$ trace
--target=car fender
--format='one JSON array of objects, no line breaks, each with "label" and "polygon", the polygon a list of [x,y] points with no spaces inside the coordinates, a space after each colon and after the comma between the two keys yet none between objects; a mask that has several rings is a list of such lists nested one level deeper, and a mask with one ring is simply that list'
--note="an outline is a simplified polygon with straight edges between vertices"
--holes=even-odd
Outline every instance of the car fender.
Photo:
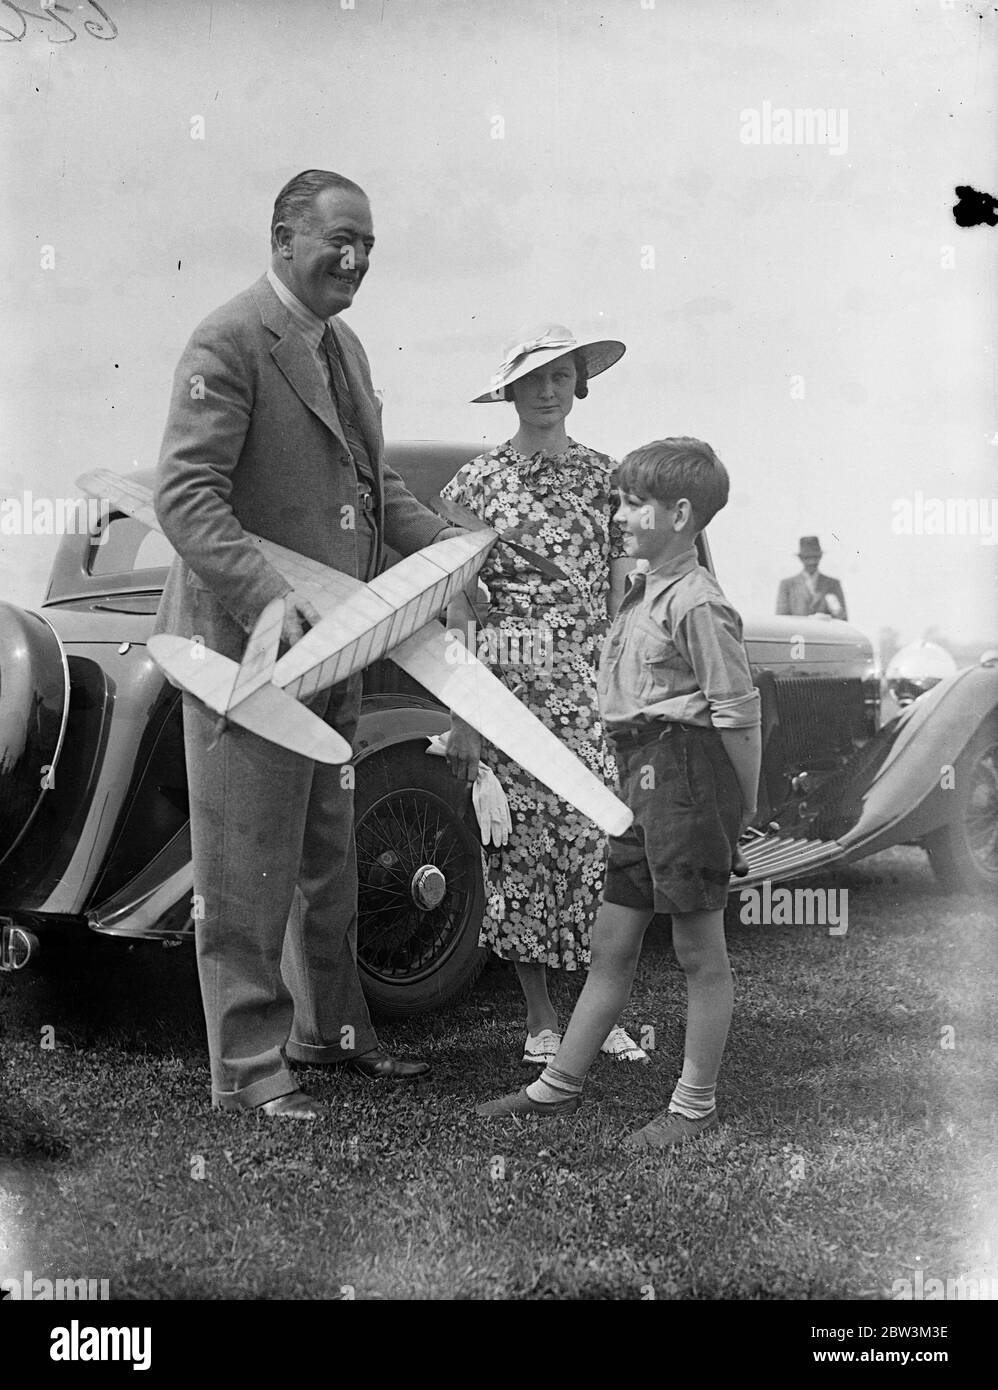
[{"label": "car fender", "polygon": [[355,764],[386,748],[399,744],[417,741],[447,732],[450,727],[450,713],[442,707],[428,704],[415,708],[408,704],[403,707],[378,702],[371,707],[366,706],[362,709],[353,743]]},{"label": "car fender", "polygon": [[0,677],[0,862],[8,858],[24,839],[52,786],[66,731],[70,704],[70,677],[64,646],[45,616],[20,609],[7,602],[0,602],[0,660],[3,668]]},{"label": "car fender", "polygon": [[[193,883],[189,823],[164,846],[160,853],[120,890],[88,911],[88,925],[101,934],[147,939],[184,939],[190,936],[191,923],[188,910],[192,903]],[[354,765],[393,745],[416,742],[449,729],[450,714],[438,706],[400,707],[376,701],[360,715],[354,742]]]},{"label": "car fender", "polygon": [[[860,814],[848,831],[837,836],[847,858],[859,857],[892,845],[920,838],[945,823],[951,813],[947,797],[952,784],[952,768],[983,722],[998,709],[998,666],[990,664],[967,668],[929,690],[882,730],[875,741],[887,750],[861,798]],[[872,750],[863,749],[864,761]]]}]

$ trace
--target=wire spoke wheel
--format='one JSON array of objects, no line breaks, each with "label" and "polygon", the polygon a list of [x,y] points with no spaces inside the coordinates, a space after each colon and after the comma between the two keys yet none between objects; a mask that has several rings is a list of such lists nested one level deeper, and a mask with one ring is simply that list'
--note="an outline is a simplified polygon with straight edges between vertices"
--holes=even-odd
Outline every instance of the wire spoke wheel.
[{"label": "wire spoke wheel", "polygon": [[457,782],[442,761],[406,744],[374,755],[358,765],[355,807],[355,834],[358,874],[358,964],[368,1001],[381,1014],[403,1016],[443,1006],[468,989],[484,965],[485,953],[477,946],[484,901],[480,848],[467,787]]},{"label": "wire spoke wheel", "polygon": [[952,891],[998,893],[998,722],[992,717],[977,733],[956,763],[952,811],[949,821],[926,837],[925,843],[934,870],[942,885]]}]

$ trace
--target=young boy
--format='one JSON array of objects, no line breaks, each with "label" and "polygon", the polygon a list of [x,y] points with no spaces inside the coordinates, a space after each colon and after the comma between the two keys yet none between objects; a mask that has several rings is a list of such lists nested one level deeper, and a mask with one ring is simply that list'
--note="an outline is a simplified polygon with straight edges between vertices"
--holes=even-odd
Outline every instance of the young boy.
[{"label": "young boy", "polygon": [[712,575],[697,563],[695,537],[728,501],[728,474],[708,444],[690,438],[670,438],[631,451],[615,473],[627,554],[647,562],[647,572],[635,571],[602,651],[598,687],[603,723],[616,753],[621,796],[634,811],[634,823],[622,837],[611,837],[603,900],[594,928],[591,969],[558,1052],[539,1079],[517,1093],[477,1107],[479,1116],[569,1114],[578,1108],[585,1074],[627,1001],[645,932],[654,911],[671,914],[674,947],[687,981],[687,1018],[684,1065],[668,1109],[627,1139],[629,1148],[664,1149],[716,1125],[715,1085],[732,1013],[732,979],[725,946],[723,913],[738,836],[755,814],[760,762],[760,708],[742,641],[741,622]]}]

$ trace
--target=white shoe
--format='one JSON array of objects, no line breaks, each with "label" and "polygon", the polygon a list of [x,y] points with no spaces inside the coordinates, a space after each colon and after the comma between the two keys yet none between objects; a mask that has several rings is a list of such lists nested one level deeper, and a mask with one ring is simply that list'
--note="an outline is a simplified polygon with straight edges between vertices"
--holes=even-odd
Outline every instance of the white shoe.
[{"label": "white shoe", "polygon": [[640,1062],[649,1062],[648,1054],[631,1039],[627,1033],[618,1025],[613,1028],[602,1045],[600,1051],[619,1061]]},{"label": "white shoe", "polygon": [[553,1061],[561,1044],[561,1035],[547,1028],[536,1035],[528,1034],[525,1042],[522,1063],[530,1063],[544,1066]]}]

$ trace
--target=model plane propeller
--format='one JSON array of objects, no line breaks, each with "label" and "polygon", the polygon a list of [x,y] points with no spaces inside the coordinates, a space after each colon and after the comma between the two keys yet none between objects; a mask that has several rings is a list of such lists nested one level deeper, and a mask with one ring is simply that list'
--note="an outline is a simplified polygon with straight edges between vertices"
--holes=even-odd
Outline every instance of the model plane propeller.
[{"label": "model plane propeller", "polygon": [[[475,519],[477,529],[431,545],[406,558],[367,584],[268,540],[250,535],[274,567],[315,605],[322,619],[282,657],[277,656],[284,602],[276,599],[259,617],[241,663],[235,663],[189,639],[163,634],[149,638],[148,648],[166,674],[221,716],[302,755],[328,762],[346,762],[352,755],[348,743],[298,701],[345,679],[385,655],[538,780],[589,817],[609,834],[620,834],[631,822],[633,813],[462,644],[450,637],[436,616],[472,580],[500,535]],[[149,488],[102,468],[83,475],[77,485],[160,532]],[[517,543],[516,548],[534,563],[533,553]]]}]

